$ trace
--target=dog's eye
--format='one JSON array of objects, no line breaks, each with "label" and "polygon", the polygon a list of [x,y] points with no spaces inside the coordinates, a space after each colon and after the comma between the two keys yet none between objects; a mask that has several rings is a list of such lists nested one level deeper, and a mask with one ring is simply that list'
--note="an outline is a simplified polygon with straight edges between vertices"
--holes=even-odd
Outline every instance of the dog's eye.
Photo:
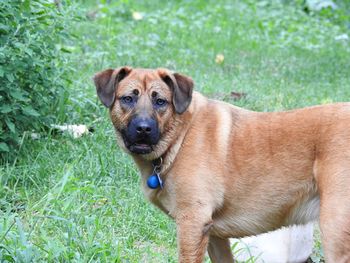
[{"label": "dog's eye", "polygon": [[163,99],[158,98],[156,101],[156,105],[158,106],[162,106],[166,104],[167,101]]},{"label": "dog's eye", "polygon": [[133,102],[133,98],[130,96],[123,96],[121,99],[123,103],[129,104]]}]

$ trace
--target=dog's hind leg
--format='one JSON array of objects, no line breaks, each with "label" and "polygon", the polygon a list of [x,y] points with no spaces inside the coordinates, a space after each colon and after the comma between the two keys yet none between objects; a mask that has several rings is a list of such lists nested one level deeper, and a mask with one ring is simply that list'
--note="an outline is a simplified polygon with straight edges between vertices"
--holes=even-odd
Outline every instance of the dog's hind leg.
[{"label": "dog's hind leg", "polygon": [[232,252],[230,247],[230,243],[229,239],[222,239],[218,237],[212,236],[209,237],[208,253],[212,263],[234,263]]},{"label": "dog's hind leg", "polygon": [[322,240],[326,262],[343,263],[350,262],[350,167],[346,168],[348,161],[339,162],[339,160],[333,162],[329,165],[321,165],[323,166],[316,175],[320,194],[320,225],[322,237]]}]

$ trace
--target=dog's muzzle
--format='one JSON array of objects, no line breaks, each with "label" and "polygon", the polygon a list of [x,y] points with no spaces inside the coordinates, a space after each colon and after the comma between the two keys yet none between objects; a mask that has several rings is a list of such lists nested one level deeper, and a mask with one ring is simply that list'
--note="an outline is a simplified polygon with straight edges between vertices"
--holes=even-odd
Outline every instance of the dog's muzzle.
[{"label": "dog's muzzle", "polygon": [[127,127],[127,128],[122,131],[122,133],[125,145],[131,152],[138,154],[146,154],[152,152],[152,146],[158,143],[160,135],[158,126],[157,122],[154,118],[148,117],[148,118],[136,116],[136,117],[132,118]]}]

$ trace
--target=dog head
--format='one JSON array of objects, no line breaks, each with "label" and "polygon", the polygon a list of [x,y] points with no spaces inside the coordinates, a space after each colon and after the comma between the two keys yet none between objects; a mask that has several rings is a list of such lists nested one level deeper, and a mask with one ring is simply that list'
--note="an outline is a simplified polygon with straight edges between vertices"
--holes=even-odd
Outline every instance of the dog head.
[{"label": "dog head", "polygon": [[150,154],[158,148],[161,144],[165,145],[166,133],[171,133],[172,126],[176,117],[183,114],[188,108],[192,99],[193,81],[188,77],[177,73],[173,73],[166,69],[133,69],[130,67],[123,67],[115,69],[108,69],[98,73],[93,77],[98,96],[104,105],[110,109],[110,115],[118,136],[120,146],[134,154],[143,155]]}]

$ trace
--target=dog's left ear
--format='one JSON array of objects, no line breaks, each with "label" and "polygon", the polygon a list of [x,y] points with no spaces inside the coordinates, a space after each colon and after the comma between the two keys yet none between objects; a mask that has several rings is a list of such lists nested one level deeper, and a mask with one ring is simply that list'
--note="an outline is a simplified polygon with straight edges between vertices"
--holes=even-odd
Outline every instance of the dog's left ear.
[{"label": "dog's left ear", "polygon": [[173,104],[175,108],[176,113],[181,114],[186,111],[191,102],[192,98],[192,94],[194,85],[193,81],[191,78],[178,73],[171,74],[168,70],[164,69],[159,69],[158,72],[159,75],[166,84],[172,89],[173,93]]},{"label": "dog's left ear", "polygon": [[129,74],[132,69],[133,68],[129,67],[125,66],[120,68],[114,69],[108,69],[98,73],[94,75],[93,80],[96,87],[96,90],[99,97],[102,103],[107,107],[111,107],[115,99],[115,91],[119,82],[123,79]]}]

